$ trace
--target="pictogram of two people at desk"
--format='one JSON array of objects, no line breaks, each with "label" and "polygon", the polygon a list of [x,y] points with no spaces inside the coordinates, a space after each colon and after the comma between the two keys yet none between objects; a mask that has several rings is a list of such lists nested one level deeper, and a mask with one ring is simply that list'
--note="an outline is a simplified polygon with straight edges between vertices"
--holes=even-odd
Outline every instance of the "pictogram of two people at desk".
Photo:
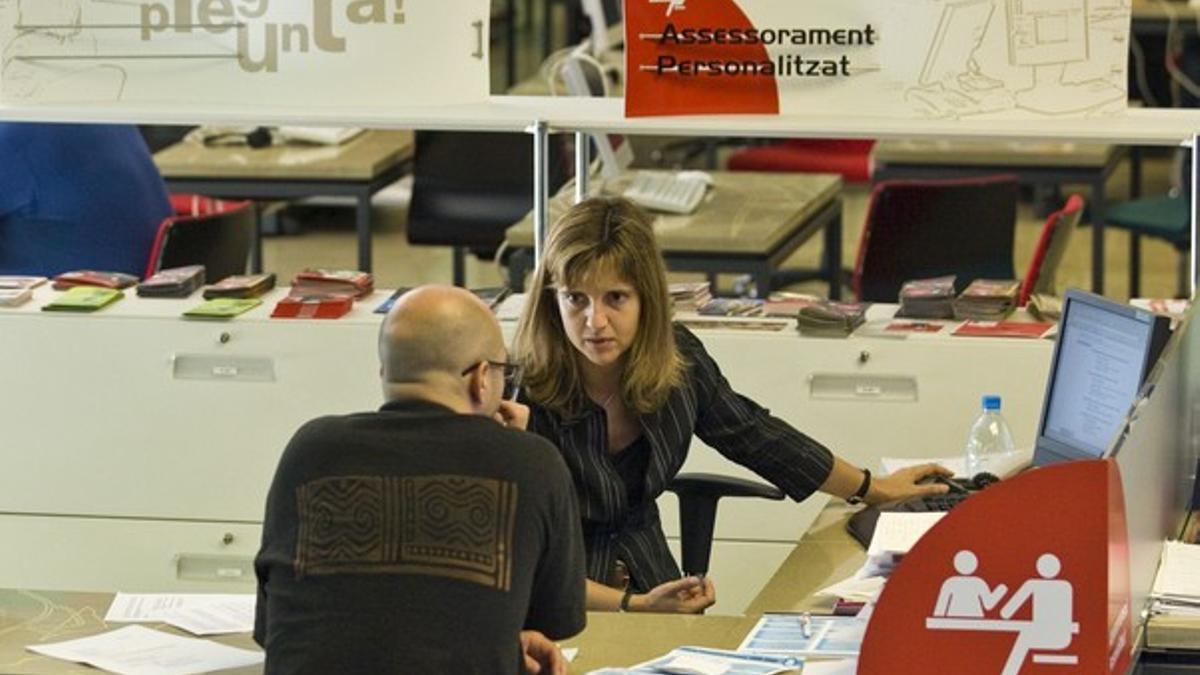
[{"label": "pictogram of two people at desk", "polygon": [[[942,583],[932,615],[926,619],[926,628],[933,630],[998,632],[1015,632],[1016,638],[1001,675],[1018,675],[1031,653],[1033,663],[1074,665],[1078,663],[1078,656],[1064,653],[1080,628],[1073,619],[1073,587],[1069,581],[1058,578],[1063,566],[1059,558],[1050,552],[1037,557],[1035,566],[1036,576],[1032,576],[1010,595],[1008,587],[1003,583],[991,588],[985,579],[975,575],[979,565],[978,557],[971,551],[963,549],[954,554],[953,564],[957,575],[949,577]],[[1027,604],[1031,605],[1030,620],[1016,620],[1011,618]]]}]

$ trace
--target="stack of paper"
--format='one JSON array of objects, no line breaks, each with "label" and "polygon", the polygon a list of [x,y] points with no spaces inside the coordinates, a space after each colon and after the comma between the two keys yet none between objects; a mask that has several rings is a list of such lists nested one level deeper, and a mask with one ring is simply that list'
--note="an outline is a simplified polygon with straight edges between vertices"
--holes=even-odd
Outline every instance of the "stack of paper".
[{"label": "stack of paper", "polygon": [[746,298],[716,298],[711,299],[699,308],[698,313],[707,316],[757,316],[762,314],[764,301],[760,299]]},{"label": "stack of paper", "polygon": [[117,593],[104,619],[106,623],[129,622],[167,623],[197,635],[212,635],[248,632],[253,630],[256,599],[255,594],[221,594]]},{"label": "stack of paper", "polygon": [[1200,545],[1173,541],[1169,541],[1164,544],[1162,557],[1156,579],[1152,589],[1152,595],[1155,599],[1155,610],[1160,613],[1178,616],[1200,616]]},{"label": "stack of paper", "polygon": [[978,279],[971,283],[954,302],[954,315],[960,319],[999,320],[1008,315],[1016,306],[1020,285],[1016,280],[992,280]]},{"label": "stack of paper", "polygon": [[604,668],[592,671],[588,675],[660,675],[666,673],[678,675],[770,675],[793,671],[804,663],[803,659],[789,656],[741,653],[724,650],[685,646],[674,649],[665,655],[628,668]]},{"label": "stack of paper", "polygon": [[797,317],[798,323],[797,328],[802,334],[826,337],[846,337],[865,321],[865,316],[869,303],[822,301],[805,307],[800,310]]},{"label": "stack of paper", "polygon": [[32,289],[46,282],[48,278],[40,276],[0,276],[0,306],[19,306],[32,298]]},{"label": "stack of paper", "polygon": [[697,282],[675,283],[669,284],[669,292],[675,311],[692,312],[696,311],[712,299],[710,284],[706,282]]},{"label": "stack of paper", "polygon": [[899,296],[900,308],[896,313],[897,317],[937,319],[946,319],[954,317],[953,301],[955,297],[954,284],[956,277],[952,275],[942,277],[907,281],[902,285]]}]

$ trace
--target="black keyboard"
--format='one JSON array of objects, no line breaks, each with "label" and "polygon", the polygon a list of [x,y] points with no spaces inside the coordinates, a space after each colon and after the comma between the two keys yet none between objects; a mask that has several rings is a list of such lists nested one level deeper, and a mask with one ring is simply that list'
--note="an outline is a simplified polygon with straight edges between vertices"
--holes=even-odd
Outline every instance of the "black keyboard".
[{"label": "black keyboard", "polygon": [[948,494],[932,495],[894,503],[880,508],[881,511],[906,512],[944,512],[949,511],[967,498],[972,493],[946,493]]},{"label": "black keyboard", "polygon": [[852,516],[847,523],[847,532],[865,548],[869,548],[879,514],[883,512],[947,512],[954,508],[975,493],[964,489],[936,495],[931,495],[882,505],[866,507]]}]

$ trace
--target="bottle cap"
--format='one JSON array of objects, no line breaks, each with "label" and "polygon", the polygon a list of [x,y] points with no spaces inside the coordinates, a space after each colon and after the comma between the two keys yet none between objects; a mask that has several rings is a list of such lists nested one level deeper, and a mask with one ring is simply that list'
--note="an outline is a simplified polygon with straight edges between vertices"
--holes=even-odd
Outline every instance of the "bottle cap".
[{"label": "bottle cap", "polygon": [[1001,397],[996,395],[986,395],[982,397],[982,403],[984,410],[990,411],[995,410],[1001,410]]}]

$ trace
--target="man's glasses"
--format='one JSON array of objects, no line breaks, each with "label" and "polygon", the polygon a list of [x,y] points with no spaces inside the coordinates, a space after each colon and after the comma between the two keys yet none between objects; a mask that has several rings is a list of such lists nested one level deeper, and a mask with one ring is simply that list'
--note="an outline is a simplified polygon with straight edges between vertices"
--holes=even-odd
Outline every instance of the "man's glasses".
[{"label": "man's glasses", "polygon": [[479,368],[482,364],[486,363],[494,367],[501,369],[503,378],[504,386],[502,392],[502,399],[509,400],[515,398],[521,382],[522,368],[519,364],[503,361],[483,360],[470,365],[459,374],[464,376]]}]

